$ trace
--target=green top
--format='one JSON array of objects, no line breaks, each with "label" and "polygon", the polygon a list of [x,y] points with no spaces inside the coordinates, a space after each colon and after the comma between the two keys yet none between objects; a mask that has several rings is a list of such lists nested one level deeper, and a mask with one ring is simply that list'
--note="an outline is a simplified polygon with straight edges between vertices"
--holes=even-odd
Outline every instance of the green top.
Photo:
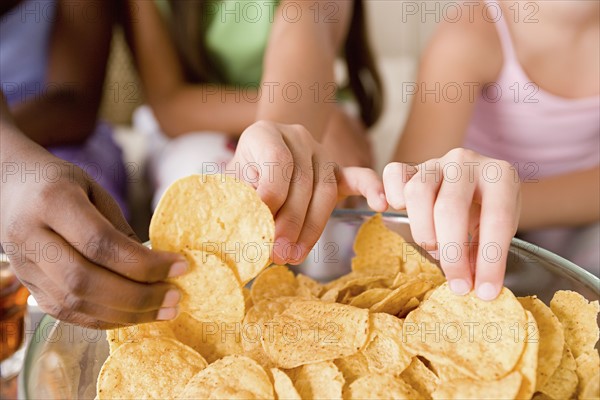
[{"label": "green top", "polygon": [[207,51],[212,59],[222,72],[227,83],[234,84],[259,86],[263,71],[263,59],[278,1],[232,0],[211,0],[207,5],[211,15],[212,19],[209,23],[205,38]]},{"label": "green top", "polygon": [[[259,86],[262,80],[263,66],[263,60],[276,10],[280,0],[207,0],[206,8],[207,12],[205,17],[207,22],[205,41],[207,52],[211,62],[219,70],[227,85]],[[353,99],[352,91],[348,88],[337,90],[336,97],[338,102]],[[154,0],[164,16],[171,18],[170,8],[167,0]]]},{"label": "green top", "polygon": [[[205,42],[207,51],[212,63],[219,69],[227,84],[260,86],[263,69],[263,59],[276,9],[280,0],[267,0],[263,1],[249,0],[207,0],[206,9],[206,20],[207,24]],[[167,0],[156,0],[157,5],[162,12],[170,17],[170,10]]]}]

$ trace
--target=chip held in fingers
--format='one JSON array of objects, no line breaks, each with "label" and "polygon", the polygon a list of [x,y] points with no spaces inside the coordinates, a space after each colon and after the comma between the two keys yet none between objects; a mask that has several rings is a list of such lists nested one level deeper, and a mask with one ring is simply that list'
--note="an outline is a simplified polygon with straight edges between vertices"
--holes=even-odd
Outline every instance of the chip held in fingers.
[{"label": "chip held in fingers", "polygon": [[154,249],[175,252],[182,252],[186,250],[196,250],[216,254],[235,270],[236,275],[243,285],[252,279],[269,264],[274,240],[274,220],[269,208],[261,200],[255,190],[240,180],[224,175],[192,175],[176,181],[170,186],[162,197],[156,209],[150,224],[150,239]]},{"label": "chip held in fingers", "polygon": [[182,298],[179,304],[180,311],[186,312],[199,321],[208,322],[240,322],[244,319],[245,302],[242,290],[238,281],[230,267],[224,263],[215,255],[198,251],[184,251],[190,267],[185,275],[169,280],[181,289]]}]

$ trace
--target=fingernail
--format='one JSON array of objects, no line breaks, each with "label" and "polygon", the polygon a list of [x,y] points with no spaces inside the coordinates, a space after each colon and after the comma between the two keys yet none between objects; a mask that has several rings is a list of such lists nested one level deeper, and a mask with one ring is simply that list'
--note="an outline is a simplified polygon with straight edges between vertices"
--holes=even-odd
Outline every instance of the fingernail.
[{"label": "fingernail", "polygon": [[177,277],[182,275],[186,273],[187,272],[187,268],[188,266],[186,261],[177,261],[171,266],[168,277]]},{"label": "fingernail", "polygon": [[292,249],[291,242],[286,238],[282,237],[277,239],[274,251],[279,257],[282,261],[282,263],[287,263],[289,260]]},{"label": "fingernail", "polygon": [[498,288],[494,285],[490,283],[486,282],[479,285],[477,289],[477,296],[481,299],[486,301],[490,301],[495,299],[497,296],[499,292]]},{"label": "fingernail", "polygon": [[165,308],[174,307],[178,304],[181,298],[181,295],[179,291],[175,289],[172,289],[167,292],[165,296],[162,304],[161,307]]},{"label": "fingernail", "polygon": [[388,204],[387,199],[385,194],[384,193],[380,193],[379,196],[379,203],[380,209],[385,211],[386,208],[387,210]]},{"label": "fingernail", "polygon": [[450,289],[456,294],[459,295],[465,295],[469,293],[471,289],[471,285],[465,280],[461,279],[454,279],[450,281],[449,282]]},{"label": "fingernail", "polygon": [[305,246],[298,244],[294,244],[296,245],[292,245],[292,248],[289,261],[295,263],[299,263],[303,260],[303,256],[305,253]]},{"label": "fingernail", "polygon": [[156,319],[159,320],[172,320],[176,318],[178,313],[178,312],[177,308],[162,308],[158,311]]}]

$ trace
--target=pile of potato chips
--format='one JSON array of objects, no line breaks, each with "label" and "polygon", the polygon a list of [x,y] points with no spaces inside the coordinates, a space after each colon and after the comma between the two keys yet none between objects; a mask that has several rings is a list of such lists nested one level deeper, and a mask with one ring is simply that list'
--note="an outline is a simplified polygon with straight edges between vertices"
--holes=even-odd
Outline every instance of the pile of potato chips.
[{"label": "pile of potato chips", "polygon": [[[398,235],[386,228],[379,214],[363,224],[356,238],[352,272],[324,285],[301,274],[295,275],[283,265],[267,267],[275,228],[271,213],[250,187],[221,176],[192,176],[176,182],[163,197],[151,224],[150,234],[154,248],[185,253],[190,263],[190,272],[174,280],[184,294],[177,320],[151,323],[109,331],[110,354],[100,373],[97,385],[98,399],[202,399],[265,399],[486,399],[591,399],[600,397],[600,359],[595,346],[599,337],[597,321],[598,301],[591,303],[575,292],[557,291],[549,307],[535,297],[517,298],[505,287],[497,299],[488,303],[471,295],[457,296],[450,291],[439,268]],[[244,285],[254,278],[250,291]]]}]

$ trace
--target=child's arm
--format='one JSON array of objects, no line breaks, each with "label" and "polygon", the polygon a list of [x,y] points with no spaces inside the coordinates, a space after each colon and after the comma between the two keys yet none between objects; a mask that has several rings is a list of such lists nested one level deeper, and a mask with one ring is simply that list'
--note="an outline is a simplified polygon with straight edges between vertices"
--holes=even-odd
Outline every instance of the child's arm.
[{"label": "child's arm", "polygon": [[[401,162],[420,163],[435,157],[439,157],[454,148],[462,146],[464,135],[473,111],[475,101],[479,95],[481,87],[486,83],[496,79],[502,64],[502,54],[500,44],[493,24],[485,21],[475,13],[475,17],[471,22],[466,16],[456,23],[441,23],[426,49],[421,61],[417,82],[405,82],[401,88],[403,99],[411,102],[411,110],[393,160]],[[469,15],[465,9],[463,15]]]},{"label": "child's arm", "polygon": [[301,124],[307,128],[318,141],[322,138],[336,101],[335,94],[334,63],[347,32],[352,14],[353,1],[342,0],[330,1],[293,1],[283,0],[276,11],[276,15],[264,60],[263,92],[268,93],[269,89],[268,85],[276,85],[273,98],[262,96],[259,106],[257,119],[270,120],[282,123]]},{"label": "child's arm", "polygon": [[226,89],[215,85],[190,84],[186,82],[181,64],[166,24],[153,1],[145,1],[129,0],[124,23],[128,38],[144,88],[146,98],[162,128],[167,135],[174,137],[193,131],[208,130],[223,132],[237,136],[255,120],[257,105],[244,99],[256,97],[251,93],[239,97],[239,101],[231,101],[231,94],[222,97],[221,93]]},{"label": "child's arm", "polygon": [[96,2],[97,12],[96,18],[88,18],[82,10],[85,2],[62,1],[57,1],[56,18],[49,43],[47,74],[40,95],[26,102],[12,107],[11,111],[14,122],[20,130],[37,143],[44,146],[79,143],[83,142],[94,130],[101,98],[114,18],[113,1]]},{"label": "child's arm", "polygon": [[[502,51],[494,25],[475,17],[472,23],[465,18],[457,23],[442,23],[435,34],[423,57],[416,86],[420,89],[412,98],[411,112],[393,160],[401,162],[418,163],[441,156],[453,148],[462,146],[466,129],[473,112],[474,102],[480,91],[469,92],[469,85],[476,85],[480,89],[484,84],[495,81],[502,65]],[[598,169],[594,169],[540,180],[536,182],[525,182],[522,189],[523,202],[519,228],[523,230],[559,226],[578,226],[599,220],[599,196]],[[453,102],[453,92],[448,89],[448,96],[444,96],[445,85],[462,87],[462,96]],[[423,87],[430,91],[436,87],[440,89],[428,95],[423,92]],[[409,86],[405,84],[404,93]],[[439,102],[434,98],[439,95]]]},{"label": "child's arm", "polygon": [[530,182],[525,181],[522,186],[523,200],[521,217],[519,228],[523,230],[562,226],[576,227],[592,223],[600,220],[600,168],[596,167],[590,170],[572,173]]}]

